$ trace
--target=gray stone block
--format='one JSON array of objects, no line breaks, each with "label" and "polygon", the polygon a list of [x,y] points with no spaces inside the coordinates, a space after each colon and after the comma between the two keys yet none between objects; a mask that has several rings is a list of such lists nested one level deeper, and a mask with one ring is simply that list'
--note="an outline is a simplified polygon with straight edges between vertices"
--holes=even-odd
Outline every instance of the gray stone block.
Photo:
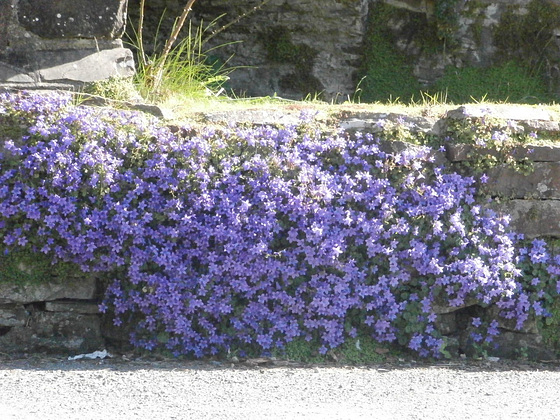
[{"label": "gray stone block", "polygon": [[489,352],[489,355],[505,358],[526,358],[533,361],[548,360],[555,360],[556,356],[553,352],[545,348],[542,343],[542,337],[538,334],[527,334],[518,332],[506,331],[494,338],[494,343],[495,347]]},{"label": "gray stone block", "polygon": [[455,333],[457,330],[456,314],[452,312],[453,313],[444,313],[438,315],[435,323],[435,327],[437,331],[444,335],[449,335]]},{"label": "gray stone block", "polygon": [[37,284],[14,284],[0,283],[0,303],[20,303],[25,304],[35,302],[52,301],[60,299],[67,299],[90,300],[94,299],[97,292],[97,283],[95,278],[85,278],[76,279],[69,279],[63,282],[48,282]]},{"label": "gray stone block", "polygon": [[495,203],[491,206],[500,212],[511,216],[511,221],[510,225],[514,231],[524,234],[528,238],[542,237],[547,236],[560,237],[560,201],[556,200],[521,200],[515,199],[506,201],[502,203]]},{"label": "gray stone block", "polygon": [[0,326],[4,327],[8,327],[25,326],[27,322],[29,315],[25,308],[20,304],[0,304]]},{"label": "gray stone block", "polygon": [[[113,76],[128,77],[134,75],[134,62],[132,52],[124,48],[114,48],[116,49],[104,50],[87,55],[74,61],[71,61],[49,67],[43,66],[38,71],[42,81],[49,82],[67,80],[78,82],[91,82],[99,80],[107,79]],[[50,54],[57,54],[53,52]]]},{"label": "gray stone block", "polygon": [[299,111],[297,112],[289,112],[281,110],[258,108],[260,109],[246,110],[223,111],[217,112],[210,112],[203,114],[205,119],[210,122],[248,123],[256,125],[296,125],[300,123]]},{"label": "gray stone block", "polygon": [[500,315],[501,309],[496,306],[492,306],[487,309],[490,316],[498,321],[498,327],[504,330],[510,331],[518,333],[531,334],[539,334],[539,330],[536,317],[534,315],[530,315],[529,317],[523,325],[519,331],[516,327],[517,321],[514,319],[507,319]]},{"label": "gray stone block", "polygon": [[534,163],[532,172],[527,175],[508,167],[496,167],[488,170],[487,173],[489,179],[487,183],[483,185],[482,190],[492,195],[498,195],[509,198],[515,198],[520,199],[524,198],[545,199],[560,199],[560,162],[541,162]]},{"label": "gray stone block", "polygon": [[122,36],[126,21],[126,12],[127,0],[59,0],[55,1],[49,0],[20,0],[18,6],[18,21],[28,31],[42,38],[108,38],[113,39]]},{"label": "gray stone block", "polygon": [[382,132],[388,122],[400,125],[412,133],[427,133],[431,132],[436,122],[434,119],[422,117],[391,113],[388,114],[384,113],[358,112],[340,122],[341,127],[348,131],[359,131],[369,133],[375,133]]},{"label": "gray stone block", "polygon": [[25,326],[16,326],[0,337],[0,351],[7,353],[16,352],[44,351],[56,353],[83,353],[98,350],[104,347],[104,341],[101,335],[100,326],[100,317],[95,315],[80,315],[73,313],[56,313],[36,312]]},{"label": "gray stone block", "polygon": [[551,121],[552,117],[549,111],[535,107],[519,105],[500,104],[484,105],[475,104],[471,105],[466,105],[447,112],[446,118],[456,119],[477,118],[481,118],[485,117],[502,120],[521,121],[530,120]]},{"label": "gray stone block", "polygon": [[4,63],[0,62],[0,82],[15,83],[35,83],[36,81],[33,77],[24,70]]},{"label": "gray stone block", "polygon": [[[520,146],[516,147],[510,152],[511,156],[518,160],[528,159],[534,162],[560,162],[560,146],[552,143],[548,144],[528,144],[525,146]],[[468,144],[448,144],[446,147],[446,154],[448,159],[453,162],[458,162],[472,160],[475,156],[488,155],[500,158],[500,154],[494,150],[483,148],[477,148]]]},{"label": "gray stone block", "polygon": [[51,302],[46,302],[45,306],[45,310],[49,312],[66,312],[70,313],[91,314],[99,314],[99,309],[98,304],[92,302],[76,301],[53,301]]}]

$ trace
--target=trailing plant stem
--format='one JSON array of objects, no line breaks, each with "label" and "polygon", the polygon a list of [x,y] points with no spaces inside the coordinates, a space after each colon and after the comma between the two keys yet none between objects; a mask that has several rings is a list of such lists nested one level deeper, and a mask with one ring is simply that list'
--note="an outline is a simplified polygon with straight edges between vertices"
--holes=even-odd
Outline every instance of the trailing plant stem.
[{"label": "trailing plant stem", "polygon": [[182,13],[174,25],[172,32],[170,36],[167,40],[161,57],[156,67],[154,74],[155,74],[154,83],[154,91],[157,93],[161,84],[163,74],[167,58],[171,51],[184,24],[187,17],[191,11],[192,7],[196,0],[188,0]]}]

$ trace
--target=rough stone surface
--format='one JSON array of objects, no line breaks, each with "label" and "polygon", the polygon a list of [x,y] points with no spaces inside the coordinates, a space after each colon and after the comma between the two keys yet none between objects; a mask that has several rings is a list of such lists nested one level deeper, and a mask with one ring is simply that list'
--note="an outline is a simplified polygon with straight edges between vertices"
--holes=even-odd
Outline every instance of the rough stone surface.
[{"label": "rough stone surface", "polygon": [[204,113],[204,117],[206,121],[214,123],[232,123],[236,124],[243,123],[248,123],[256,125],[271,125],[275,126],[280,125],[298,125],[301,121],[300,115],[306,109],[296,110],[292,112],[288,112],[276,109],[267,109],[259,108],[255,109],[232,111],[214,112]]},{"label": "rough stone surface", "polygon": [[0,303],[21,303],[25,304],[35,302],[53,301],[60,299],[92,300],[96,297],[97,289],[97,282],[95,278],[68,279],[63,282],[57,282],[47,283],[18,285],[2,283],[0,285]]},{"label": "rough stone surface", "polygon": [[544,237],[560,237],[560,201],[554,200],[522,200],[516,199],[503,202],[495,206],[499,211],[511,216],[511,221],[510,225],[514,231],[524,234],[527,238]]},{"label": "rough stone surface", "polygon": [[[456,20],[437,13],[434,0],[271,0],[264,7],[236,22],[211,40],[211,47],[223,45],[212,53],[233,66],[243,66],[231,75],[230,87],[249,96],[278,95],[283,97],[300,98],[309,93],[322,92],[327,99],[346,100],[354,94],[361,77],[364,47],[368,35],[367,20],[369,11],[382,3],[388,4],[392,11],[383,28],[394,49],[411,63],[413,75],[424,85],[432,84],[445,74],[446,68],[487,67],[494,65],[504,53],[496,39],[496,29],[510,10],[520,17],[527,14],[532,0],[487,0],[451,2]],[[208,23],[223,15],[214,29],[231,22],[260,4],[260,0],[233,1],[223,0],[196,2],[193,13],[197,20]],[[169,22],[164,23],[162,33],[169,34],[172,17],[180,14],[183,4],[178,0],[152,0],[147,6],[147,27],[157,28],[161,14],[166,9]],[[560,85],[559,60],[550,59],[542,65],[550,90],[558,92]],[[547,33],[551,37],[543,44],[534,46],[539,51],[547,51],[547,57],[560,56],[560,42],[556,33]],[[139,0],[131,0],[130,13],[136,18]],[[445,43],[437,26],[438,22],[442,25],[447,38]],[[555,0],[549,0],[554,4],[560,4]]]},{"label": "rough stone surface", "polygon": [[18,13],[19,23],[28,31],[43,38],[120,38],[124,30],[126,19],[126,10],[127,0],[58,0],[54,2],[50,0],[19,0]]},{"label": "rough stone surface", "polygon": [[443,335],[449,335],[455,333],[457,330],[457,325],[455,313],[449,313],[439,314],[435,323],[435,326],[439,332]]},{"label": "rough stone surface", "polygon": [[92,302],[78,301],[66,300],[64,301],[58,301],[46,302],[45,306],[45,310],[49,312],[64,312],[86,314],[99,314],[99,309],[98,304]]},{"label": "rough stone surface", "polygon": [[96,315],[86,315],[70,313],[55,312],[51,313],[38,311],[33,314],[25,326],[15,326],[6,333],[0,337],[0,348],[4,353],[15,352],[46,351],[55,353],[70,352],[88,352],[98,350],[104,347],[104,341],[101,335],[100,326],[100,318]]},{"label": "rough stone surface", "polygon": [[478,105],[465,105],[447,112],[444,118],[438,121],[433,127],[432,132],[437,135],[447,135],[449,128],[449,124],[456,121],[466,120],[489,121],[494,120],[508,125],[513,132],[529,134],[539,132],[541,136],[544,135],[548,137],[557,136],[560,132],[560,122],[554,121],[553,115],[550,111],[530,106],[506,104]]},{"label": "rough stone surface", "polygon": [[45,63],[38,72],[42,80],[48,82],[59,80],[67,80],[79,82],[92,82],[98,80],[108,79],[113,76],[129,77],[133,75],[135,70],[134,61],[132,53],[129,49],[121,48],[94,52],[76,60],[66,60],[62,63],[57,65],[53,65],[55,61],[53,57],[54,53],[49,53],[50,58],[41,57],[41,61]]},{"label": "rough stone surface", "polygon": [[0,62],[0,82],[21,83],[32,84],[38,80],[32,76],[34,75],[27,74],[25,70]]},{"label": "rough stone surface", "polygon": [[0,327],[8,327],[25,326],[28,320],[29,315],[22,304],[0,304]]},{"label": "rough stone surface", "polygon": [[525,106],[505,104],[482,105],[474,104],[472,105],[465,105],[453,110],[449,111],[445,117],[453,119],[478,118],[494,118],[500,120],[527,121],[525,120],[538,121],[550,121],[552,117],[547,110],[529,106]]},{"label": "rough stone surface", "polygon": [[14,88],[40,87],[45,84],[57,83],[59,88],[72,88],[87,82],[106,79],[110,77],[127,77],[134,74],[134,65],[131,51],[123,48],[121,39],[126,23],[126,12],[127,0],[62,0],[54,2],[50,0],[3,0],[0,6],[0,84]]},{"label": "rough stone surface", "polygon": [[132,347],[129,340],[130,334],[133,330],[134,320],[130,319],[118,326],[113,323],[113,313],[105,313],[101,315],[101,328],[103,336],[109,345],[112,345],[121,349],[131,349]]},{"label": "rough stone surface", "polygon": [[487,309],[487,313],[498,321],[498,327],[506,331],[517,332],[527,334],[538,334],[539,332],[536,316],[532,315],[526,320],[521,329],[517,330],[515,320],[509,319],[499,316],[500,312],[500,309],[494,306],[492,306]]},{"label": "rough stone surface", "polygon": [[506,331],[496,337],[494,341],[495,347],[490,351],[493,356],[508,358],[526,358],[529,360],[555,360],[555,354],[542,346],[542,337],[538,334],[529,334],[520,332]]},{"label": "rough stone surface", "polygon": [[484,191],[492,195],[498,195],[502,197],[520,199],[524,198],[543,199],[560,199],[560,162],[540,162],[532,164],[532,171],[528,174],[520,172],[508,167],[498,167],[492,168],[487,171],[488,181],[483,187]]},{"label": "rough stone surface", "polygon": [[450,306],[446,300],[438,297],[434,301],[432,308],[435,314],[439,315],[452,313],[462,309],[470,307],[477,304],[477,300],[468,298],[462,305],[458,306]]},{"label": "rough stone surface", "polygon": [[[560,162],[560,148],[556,143],[546,144],[529,144],[525,146],[512,148],[511,154],[515,159],[520,160],[527,159],[534,162]],[[467,144],[450,144],[446,146],[446,157],[452,162],[458,162],[471,160],[479,154],[490,155],[498,158],[499,153],[494,150],[484,148],[478,149],[471,145]]]},{"label": "rough stone surface", "polygon": [[431,133],[436,121],[430,118],[391,113],[354,113],[351,118],[340,122],[341,128],[351,132],[358,131],[374,133],[383,131],[384,127],[388,121],[399,125],[412,133]]},{"label": "rough stone surface", "polygon": [[[212,52],[225,60],[231,57],[230,66],[249,66],[240,68],[231,74],[231,85],[248,96],[266,96],[276,93],[282,97],[299,99],[310,93],[320,92],[328,99],[345,100],[353,93],[358,82],[358,71],[361,61],[361,53],[369,0],[344,1],[336,0],[307,1],[295,0],[272,0],[259,10],[236,23],[211,41],[212,45],[226,45]],[[233,2],[226,0],[212,0],[195,3],[194,13],[197,19],[210,22],[225,13],[219,25],[226,24],[262,2],[255,0]]]}]

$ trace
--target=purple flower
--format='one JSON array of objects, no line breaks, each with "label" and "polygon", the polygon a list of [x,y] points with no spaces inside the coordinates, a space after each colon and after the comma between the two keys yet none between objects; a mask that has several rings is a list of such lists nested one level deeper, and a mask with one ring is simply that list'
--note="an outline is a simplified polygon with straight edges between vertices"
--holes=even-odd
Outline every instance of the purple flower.
[{"label": "purple flower", "polygon": [[[182,137],[142,114],[72,106],[68,96],[0,95],[2,118],[17,118],[24,128],[22,138],[7,140],[0,161],[0,233],[5,252],[20,249],[40,250],[56,261],[74,262],[85,271],[104,273],[113,278],[99,309],[114,312],[116,325],[133,314],[137,321],[130,342],[145,349],[164,348],[172,352],[199,357],[238,348],[280,349],[300,337],[316,344],[322,354],[363,333],[381,341],[406,343],[422,356],[438,356],[443,346],[433,310],[436,291],[456,307],[476,297],[482,305],[496,304],[521,326],[531,311],[545,315],[543,286],[560,275],[560,258],[552,256],[544,241],[535,240],[525,249],[516,249],[520,239],[508,232],[508,219],[479,206],[474,180],[434,166],[431,151],[425,147],[410,148],[397,153],[383,152],[383,139],[364,134],[310,132],[309,125],[277,129],[269,127],[180,130],[190,134]],[[517,266],[525,261],[542,268],[538,283]],[[475,318],[472,325],[476,339],[484,332],[482,320]],[[499,330],[491,319],[487,334],[493,337]],[[303,114],[302,123],[310,122],[311,116]]]}]

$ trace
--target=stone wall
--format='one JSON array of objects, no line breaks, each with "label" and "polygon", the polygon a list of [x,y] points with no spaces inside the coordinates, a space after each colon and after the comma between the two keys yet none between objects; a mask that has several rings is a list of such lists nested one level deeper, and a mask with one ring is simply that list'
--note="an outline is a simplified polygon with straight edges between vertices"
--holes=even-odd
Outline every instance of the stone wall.
[{"label": "stone wall", "polygon": [[24,283],[20,284],[0,283],[0,352],[12,354],[35,352],[47,352],[71,354],[89,352],[103,348],[105,344],[101,331],[101,320],[98,307],[100,289],[97,280],[93,277],[68,278],[37,283]]},{"label": "stone wall", "polygon": [[[541,64],[552,89],[558,94],[558,67],[560,63],[560,22],[552,16],[559,13],[560,0],[479,0],[475,1],[431,0],[379,0],[394,8],[395,11],[387,22],[387,27],[393,36],[394,45],[412,62],[414,75],[428,86],[442,76],[446,67],[451,66],[461,68],[469,66],[480,67],[489,67],[505,59],[515,59],[517,62],[531,64],[531,60],[547,57]],[[447,12],[443,10],[438,14],[437,3],[447,3],[451,5]]]},{"label": "stone wall", "polygon": [[[391,14],[383,22],[383,29],[394,47],[411,64],[413,75],[427,87],[441,78],[446,68],[487,67],[507,59],[534,64],[546,79],[550,91],[560,96],[560,25],[551,10],[560,7],[560,0],[323,0],[269,0],[263,4],[262,0],[205,0],[196,2],[192,15],[195,22],[206,25],[218,19],[211,32],[234,21],[205,46],[213,49],[210,54],[238,69],[231,74],[230,86],[238,95],[257,96],[277,95],[295,99],[317,94],[328,100],[342,101],[352,97],[364,71],[364,48],[374,28],[368,27],[368,16],[382,5],[390,8]],[[121,37],[126,26],[127,0],[3,0],[0,4],[0,84],[12,86],[43,86],[70,87],[112,76],[127,76],[134,73],[133,53],[123,47]],[[147,3],[145,42],[152,42],[158,27],[160,39],[168,36],[174,17],[181,13],[183,0],[154,0]],[[139,0],[130,0],[129,13],[133,21],[138,17]],[[159,24],[163,10],[167,10],[166,18]]]},{"label": "stone wall", "polygon": [[[209,47],[224,46],[211,52],[225,61],[231,58],[228,65],[241,67],[232,74],[230,85],[238,94],[250,96],[278,95],[282,97],[300,99],[308,94],[321,93],[324,99],[341,101],[352,97],[364,72],[363,65],[365,45],[373,30],[382,30],[393,46],[411,66],[414,75],[426,88],[442,77],[446,68],[487,67],[508,59],[537,66],[547,80],[549,90],[560,96],[560,27],[550,10],[560,5],[560,0],[290,0],[270,0],[263,7],[232,25],[211,40]],[[196,21],[208,23],[221,16],[215,28],[227,24],[260,4],[260,0],[233,1],[223,0],[196,1],[193,15]],[[169,34],[169,20],[180,13],[183,3],[179,0],[154,0],[148,4],[147,30],[150,34],[146,39],[151,40],[165,8],[169,12],[160,29],[160,35]],[[389,7],[390,15],[382,21],[383,28],[368,28],[368,14],[376,11],[381,6]],[[130,0],[130,11],[133,21],[137,15],[138,0]],[[373,58],[373,64],[384,57]]]},{"label": "stone wall", "polygon": [[[489,178],[484,194],[502,198],[494,209],[512,216],[512,229],[529,237],[560,238],[560,144],[560,116],[551,110],[525,106],[487,105],[470,105],[451,110],[442,118],[403,115],[391,113],[360,111],[345,111],[335,124],[350,132],[355,131],[376,133],[389,122],[401,124],[406,131],[446,137],[454,123],[480,118],[503,123],[521,133],[532,133],[549,141],[519,146],[509,152],[517,159],[529,159],[534,169],[525,174],[511,170],[508,166],[498,165],[487,171]],[[100,281],[90,275],[79,278],[54,279],[36,284],[0,284],[0,351],[7,352],[48,351],[67,354],[100,350],[107,344],[125,345],[128,334],[125,327],[116,328],[107,315],[103,319],[96,308],[103,293]],[[442,302],[434,308],[438,316],[438,329],[448,337],[448,351],[455,356],[464,352],[474,351],[470,341],[470,326],[473,317],[483,317],[488,310],[495,316],[496,307],[483,308],[471,302],[455,308]],[[501,333],[496,342],[501,346],[491,354],[503,357],[518,357],[521,351],[532,359],[550,360],[557,355],[545,347],[538,326],[538,319],[532,318],[527,321],[521,331],[516,330],[510,319],[500,319],[499,326]],[[290,124],[296,122],[299,109],[289,111],[261,109],[209,113],[204,116],[209,123]],[[467,144],[448,144],[444,151],[434,151],[434,160],[441,165],[455,166],[458,171],[465,171],[465,161],[475,161],[480,151]],[[393,153],[418,146],[401,141],[386,141],[382,145],[386,152]]]},{"label": "stone wall", "polygon": [[113,76],[131,76],[134,71],[134,63],[131,51],[123,47],[121,39],[126,23],[127,0],[1,0],[0,5],[0,85],[11,87],[57,87],[70,88],[84,83],[104,79]]},{"label": "stone wall", "polygon": [[[267,96],[277,94],[283,97],[298,99],[319,91],[326,98],[347,99],[347,95],[353,92],[358,81],[358,69],[361,63],[361,47],[366,27],[368,0],[269,0],[263,7],[241,19],[212,39],[206,47],[220,47],[212,51],[210,55],[219,57],[223,63],[228,60],[228,66],[240,67],[231,74],[230,86],[240,95],[255,96]],[[196,22],[203,22],[205,26],[219,17],[213,29],[226,25],[261,4],[261,0],[230,1],[226,0],[206,0],[195,3],[192,16]],[[155,0],[147,5],[146,29],[148,36],[144,38],[149,42],[155,35],[155,27],[159,27],[160,37],[169,34],[169,20],[180,13],[184,2],[177,0]],[[137,18],[138,0],[130,0],[130,14],[133,21]],[[160,27],[160,17],[167,8],[167,18]]]},{"label": "stone wall", "polygon": [[[295,1],[271,0],[262,9],[246,18],[220,35],[213,43],[217,45],[231,43],[215,51],[224,57],[232,55],[231,66],[250,66],[235,71],[232,75],[231,85],[250,96],[264,96],[276,93],[280,96],[299,99],[308,93],[321,92],[325,97],[347,99],[347,94],[353,92],[358,81],[358,69],[361,63],[361,47],[365,31],[368,0],[299,0]],[[259,1],[243,2],[233,2],[225,0],[201,1],[197,9],[197,18],[208,22],[216,17],[216,10],[225,13],[224,22],[240,14]]]}]

